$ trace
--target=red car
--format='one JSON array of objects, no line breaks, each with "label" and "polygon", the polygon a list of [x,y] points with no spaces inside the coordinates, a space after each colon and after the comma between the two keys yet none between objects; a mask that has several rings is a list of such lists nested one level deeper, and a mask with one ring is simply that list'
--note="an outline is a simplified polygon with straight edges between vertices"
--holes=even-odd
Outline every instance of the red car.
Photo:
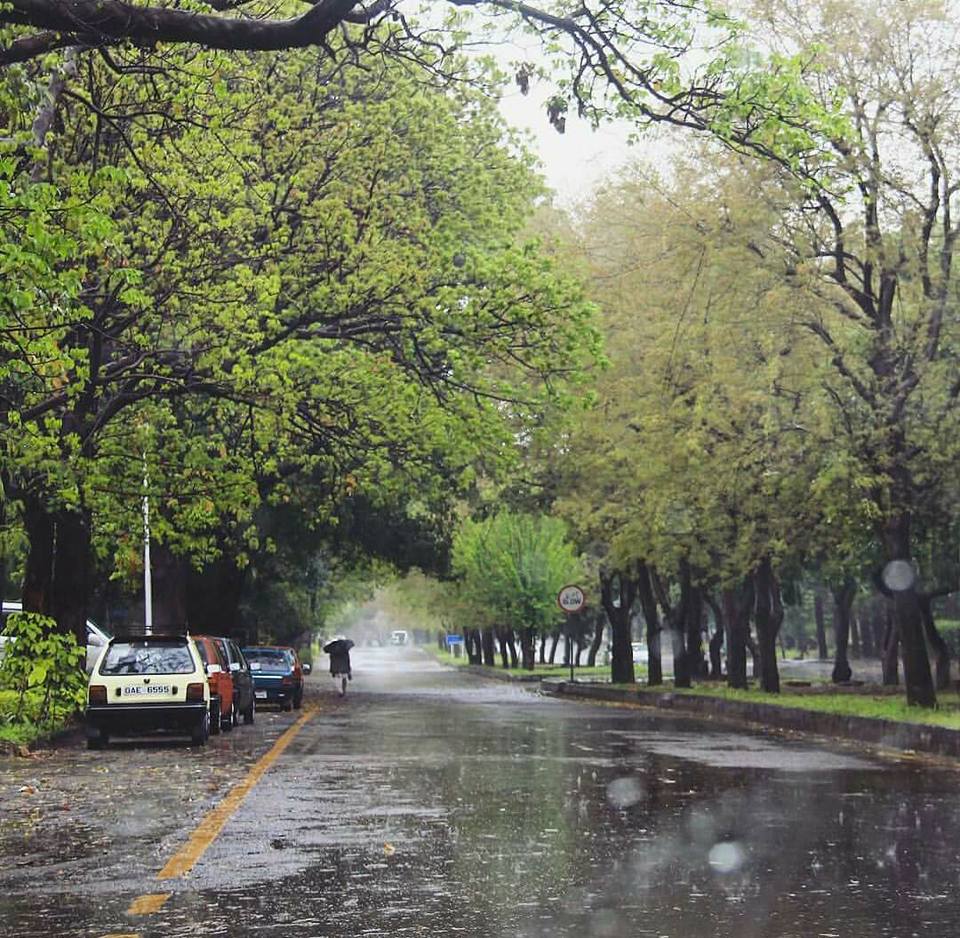
[{"label": "red car", "polygon": [[220,730],[229,731],[238,723],[238,715],[234,703],[234,693],[233,678],[228,662],[224,659],[217,641],[213,637],[202,635],[191,636],[204,663],[210,689],[210,734],[218,734]]}]

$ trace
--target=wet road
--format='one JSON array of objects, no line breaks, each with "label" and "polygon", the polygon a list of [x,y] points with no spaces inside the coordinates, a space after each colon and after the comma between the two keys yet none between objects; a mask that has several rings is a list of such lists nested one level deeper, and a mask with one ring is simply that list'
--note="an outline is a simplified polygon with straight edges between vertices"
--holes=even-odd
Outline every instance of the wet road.
[{"label": "wet road", "polygon": [[[167,744],[124,744],[100,754],[69,747],[37,760],[0,760],[0,935],[7,936],[367,935],[498,936],[625,936],[775,938],[955,937],[960,923],[960,772],[704,725],[690,719],[543,699],[521,688],[446,671],[415,650],[360,650],[348,697],[340,702],[319,675],[313,679],[319,712],[285,737],[297,714],[259,714],[257,724],[218,738],[204,751]],[[191,870],[160,881],[156,875],[186,843],[199,822],[280,738],[288,744],[236,807]]]}]

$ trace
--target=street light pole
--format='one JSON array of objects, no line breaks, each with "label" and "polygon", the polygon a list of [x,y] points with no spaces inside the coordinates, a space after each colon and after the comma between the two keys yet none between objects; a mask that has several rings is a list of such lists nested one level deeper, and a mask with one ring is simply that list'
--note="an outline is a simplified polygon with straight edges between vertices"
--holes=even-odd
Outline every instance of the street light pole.
[{"label": "street light pole", "polygon": [[144,451],[144,492],[142,502],[144,537],[144,599],[145,607],[144,622],[146,634],[151,634],[153,625],[152,604],[152,583],[150,545],[150,532],[148,476],[146,455]]}]

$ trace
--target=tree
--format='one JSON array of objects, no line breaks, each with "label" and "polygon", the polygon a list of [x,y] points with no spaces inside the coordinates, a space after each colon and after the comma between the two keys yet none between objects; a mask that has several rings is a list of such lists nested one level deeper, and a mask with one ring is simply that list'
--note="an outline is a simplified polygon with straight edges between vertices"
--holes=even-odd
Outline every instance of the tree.
[{"label": "tree", "polygon": [[563,618],[555,597],[564,585],[579,579],[581,563],[568,540],[565,525],[555,517],[518,515],[504,511],[484,520],[463,522],[454,537],[453,552],[453,570],[459,576],[462,600],[470,609],[475,622],[520,633],[524,669],[533,670],[535,662],[534,636],[538,630],[550,630]]},{"label": "tree", "polygon": [[[370,66],[321,68],[293,57],[280,65],[252,61],[244,77],[217,83],[218,55],[209,52],[152,79],[170,93],[157,108],[139,75],[113,74],[107,64],[87,55],[59,86],[42,169],[66,204],[96,208],[90,236],[55,259],[68,270],[69,302],[38,303],[45,281],[26,293],[30,316],[8,320],[10,375],[4,421],[29,432],[5,437],[7,491],[22,502],[31,548],[27,574],[29,606],[46,608],[49,593],[67,598],[62,612],[82,624],[91,538],[109,539],[140,528],[136,517],[145,471],[160,539],[203,562],[229,544],[214,534],[225,518],[240,530],[232,551],[241,560],[258,500],[283,499],[304,475],[315,482],[313,510],[328,519],[345,496],[466,482],[471,462],[508,450],[512,429],[500,411],[509,402],[514,423],[547,407],[563,381],[547,383],[556,362],[577,363],[590,314],[574,283],[558,275],[519,232],[537,186],[526,164],[506,146],[491,105],[468,89],[447,97],[427,89],[406,67],[369,85]],[[74,545],[53,565],[52,544],[57,543]],[[45,368],[30,367],[40,352]]]},{"label": "tree", "polygon": [[[793,217],[788,242],[795,259],[793,269],[814,301],[802,324],[820,342],[833,370],[826,387],[844,443],[847,470],[859,484],[885,564],[914,563],[924,519],[936,517],[954,497],[953,472],[960,383],[956,379],[957,328],[949,312],[956,299],[953,265],[958,230],[955,222],[958,126],[953,97],[960,60],[955,23],[948,4],[910,0],[869,5],[770,3],[756,6],[765,14],[767,33],[787,47],[807,49],[816,58],[818,78],[809,77],[811,91],[822,101],[840,99],[848,130],[825,138],[803,161],[803,172],[823,183]],[[903,653],[908,702],[931,707],[936,701],[926,648],[920,588],[914,584],[889,592]]]},{"label": "tree", "polygon": [[705,673],[702,639],[704,602],[724,615],[729,679],[736,687],[746,685],[745,649],[751,616],[764,630],[763,650],[769,670],[764,681],[775,688],[775,640],[779,622],[779,583],[771,567],[802,557],[819,508],[807,495],[819,452],[809,449],[805,439],[819,428],[808,392],[817,385],[811,342],[790,324],[800,293],[787,286],[773,261],[761,265],[752,246],[777,217],[757,211],[756,188],[767,185],[760,174],[744,172],[737,163],[704,152],[677,170],[677,182],[669,188],[643,173],[612,185],[598,197],[584,234],[584,250],[592,269],[592,295],[602,307],[612,368],[600,379],[598,407],[584,419],[560,456],[566,487],[559,506],[574,529],[607,546],[608,566],[630,576],[635,568],[647,625],[659,628],[658,604],[674,642],[675,677],[680,684]]}]

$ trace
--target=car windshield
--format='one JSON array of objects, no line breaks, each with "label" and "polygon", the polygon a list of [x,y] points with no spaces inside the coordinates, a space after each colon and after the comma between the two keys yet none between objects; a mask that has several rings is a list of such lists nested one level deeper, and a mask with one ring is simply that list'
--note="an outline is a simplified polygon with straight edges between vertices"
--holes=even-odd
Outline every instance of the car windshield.
[{"label": "car windshield", "polygon": [[174,640],[170,641],[143,640],[139,641],[118,642],[111,645],[100,668],[100,673],[105,675],[146,674],[181,674],[190,673],[195,670],[195,663],[185,642]]},{"label": "car windshield", "polygon": [[257,648],[246,648],[244,653],[251,665],[259,665],[259,670],[286,670],[290,669],[290,663],[285,652],[279,649]]}]

